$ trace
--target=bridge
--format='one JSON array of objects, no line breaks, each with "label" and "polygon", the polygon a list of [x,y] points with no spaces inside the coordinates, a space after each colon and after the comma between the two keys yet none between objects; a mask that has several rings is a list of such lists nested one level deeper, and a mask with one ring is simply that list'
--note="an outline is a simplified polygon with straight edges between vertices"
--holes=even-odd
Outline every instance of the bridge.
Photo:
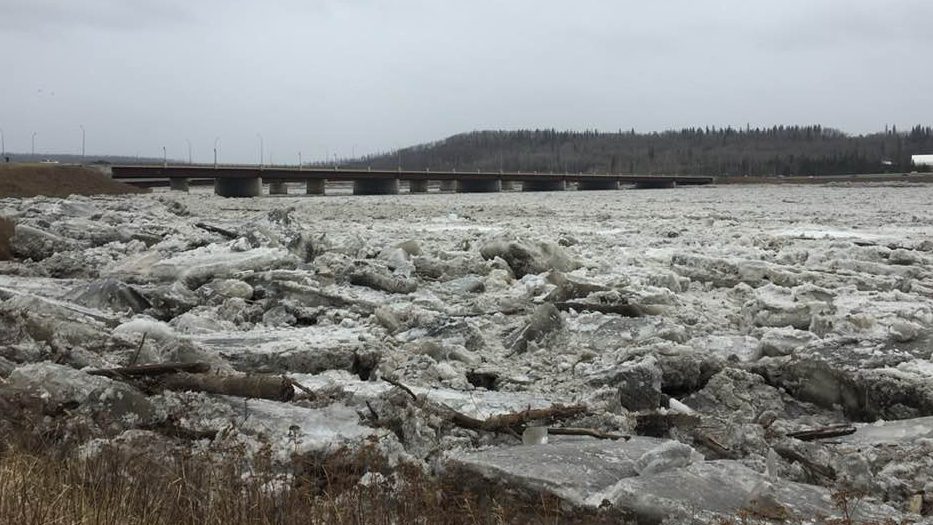
[{"label": "bridge", "polygon": [[231,166],[191,165],[116,165],[111,167],[112,178],[126,182],[163,181],[167,179],[172,190],[187,191],[191,179],[213,180],[215,194],[226,197],[253,197],[261,195],[263,182],[269,182],[269,194],[287,194],[287,182],[305,182],[307,195],[324,195],[327,181],[348,181],[353,183],[353,194],[358,195],[399,194],[400,181],[407,181],[410,193],[427,193],[429,181],[440,181],[441,191],[469,192],[493,192],[513,190],[516,183],[520,183],[522,191],[559,191],[567,189],[567,183],[576,183],[577,190],[606,190],[619,189],[622,184],[632,184],[637,188],[670,188],[680,185],[701,185],[715,182],[710,176],[653,175],[629,175],[577,173],[482,172],[448,171],[377,170],[354,168]]}]

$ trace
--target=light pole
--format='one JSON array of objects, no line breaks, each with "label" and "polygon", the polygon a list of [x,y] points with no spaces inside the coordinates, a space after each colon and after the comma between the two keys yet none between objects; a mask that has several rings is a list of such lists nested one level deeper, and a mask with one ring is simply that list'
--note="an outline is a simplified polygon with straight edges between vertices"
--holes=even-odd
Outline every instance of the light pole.
[{"label": "light pole", "polygon": [[37,132],[33,132],[32,134],[31,141],[31,155],[32,159],[30,159],[34,161],[36,146],[36,140]]},{"label": "light pole", "polygon": [[191,142],[190,140],[186,138],[185,140],[187,144],[188,160],[188,165],[192,164],[192,147]]},{"label": "light pole", "polygon": [[213,152],[214,156],[214,169],[217,169],[218,163],[218,150],[220,138],[219,137],[215,137]]},{"label": "light pole", "polygon": [[260,133],[256,133],[259,140],[260,165],[261,169],[264,165],[264,141],[262,136]]},{"label": "light pole", "polygon": [[164,146],[162,146],[163,154],[163,167],[167,167],[167,154],[166,147]]},{"label": "light pole", "polygon": [[5,160],[5,144],[4,140],[3,131],[4,130],[0,129],[0,157],[4,157]]},{"label": "light pole", "polygon": [[298,170],[301,171],[302,169],[302,153],[300,150],[298,153]]},{"label": "light pole", "polygon": [[86,143],[86,131],[83,125],[79,125],[82,134],[81,153],[82,161],[84,160],[86,151],[85,147]]}]

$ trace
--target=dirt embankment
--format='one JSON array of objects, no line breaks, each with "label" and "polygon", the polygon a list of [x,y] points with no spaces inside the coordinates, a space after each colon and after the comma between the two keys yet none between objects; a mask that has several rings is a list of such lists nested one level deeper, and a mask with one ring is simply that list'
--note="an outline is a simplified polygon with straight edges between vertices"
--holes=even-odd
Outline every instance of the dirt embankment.
[{"label": "dirt embankment", "polygon": [[72,195],[120,194],[145,192],[145,190],[114,180],[96,170],[77,166],[67,166],[24,164],[16,165],[0,165],[0,197],[31,197],[39,195],[54,197],[65,197]]},{"label": "dirt embankment", "polygon": [[[65,197],[72,195],[122,194],[139,193],[148,191],[112,179],[96,170],[79,166],[68,166],[24,164],[0,165],[0,198],[8,197],[21,198],[41,195],[53,197]],[[10,240],[14,234],[15,222],[0,216],[0,260],[7,260],[11,258]]]}]

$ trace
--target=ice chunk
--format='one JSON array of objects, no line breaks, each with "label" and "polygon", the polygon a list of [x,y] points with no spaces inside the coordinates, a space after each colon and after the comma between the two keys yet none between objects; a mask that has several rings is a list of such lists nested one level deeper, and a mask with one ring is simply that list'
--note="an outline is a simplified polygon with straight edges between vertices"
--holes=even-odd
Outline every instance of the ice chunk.
[{"label": "ice chunk", "polygon": [[684,467],[692,463],[703,461],[704,457],[688,445],[675,441],[667,441],[641,455],[635,463],[635,468],[639,475],[649,475],[677,468]]},{"label": "ice chunk", "polygon": [[74,403],[88,412],[106,417],[111,422],[122,425],[148,421],[154,414],[154,410],[148,399],[139,391],[124,383],[98,376],[93,376],[69,367],[47,362],[22,365],[11,372],[5,387],[21,389],[38,396],[47,404],[56,409]]},{"label": "ice chunk", "polygon": [[500,239],[489,242],[481,247],[480,252],[483,258],[489,260],[499,257],[507,262],[516,278],[520,278],[528,274],[539,274],[551,270],[570,271],[579,267],[580,263],[571,258],[560,246],[547,242],[509,241]]},{"label": "ice chunk", "polygon": [[796,350],[817,339],[817,336],[811,332],[788,327],[767,330],[764,334],[758,346],[758,352],[759,356],[779,356],[790,355]]},{"label": "ice chunk", "polygon": [[298,262],[297,258],[286,249],[265,247],[241,250],[237,250],[235,244],[225,245],[211,245],[184,252],[173,257],[160,260],[151,266],[150,273],[154,278],[165,280],[180,280],[197,283],[214,278],[230,278],[239,272],[251,270],[255,271],[294,265]]},{"label": "ice chunk", "polygon": [[167,324],[147,316],[138,316],[133,319],[117,326],[113,331],[113,335],[129,336],[135,334],[141,335],[145,334],[149,338],[164,341],[171,341],[178,338],[177,333]]}]

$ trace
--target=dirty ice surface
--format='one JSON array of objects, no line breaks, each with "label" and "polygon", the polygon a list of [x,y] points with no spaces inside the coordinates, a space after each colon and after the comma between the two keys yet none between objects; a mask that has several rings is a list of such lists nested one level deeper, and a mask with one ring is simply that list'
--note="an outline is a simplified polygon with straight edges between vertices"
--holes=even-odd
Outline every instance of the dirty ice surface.
[{"label": "dirty ice surface", "polygon": [[[868,494],[860,510],[867,519],[933,514],[933,185],[782,185],[547,193],[449,194],[221,199],[206,191],[111,197],[0,199],[0,214],[17,222],[13,261],[0,263],[0,373],[4,392],[30,392],[45,403],[73,408],[58,417],[86,418],[93,444],[172,441],[173,446],[221,447],[225,440],[271,445],[284,466],[289,456],[374,444],[390,463],[412,462],[431,472],[532,493],[548,491],[574,506],[616,508],[643,520],[746,511],[773,520],[834,514],[831,494],[846,486]],[[208,362],[212,373],[284,376],[297,384],[294,400],[249,399],[210,391],[159,390],[85,373],[91,369],[172,362]],[[449,416],[453,411],[477,420],[558,406],[584,405],[585,411],[567,419],[523,423],[635,436],[631,441],[551,434],[546,444],[524,445],[516,433],[464,427]],[[855,432],[812,439],[795,433],[835,427]]]}]

